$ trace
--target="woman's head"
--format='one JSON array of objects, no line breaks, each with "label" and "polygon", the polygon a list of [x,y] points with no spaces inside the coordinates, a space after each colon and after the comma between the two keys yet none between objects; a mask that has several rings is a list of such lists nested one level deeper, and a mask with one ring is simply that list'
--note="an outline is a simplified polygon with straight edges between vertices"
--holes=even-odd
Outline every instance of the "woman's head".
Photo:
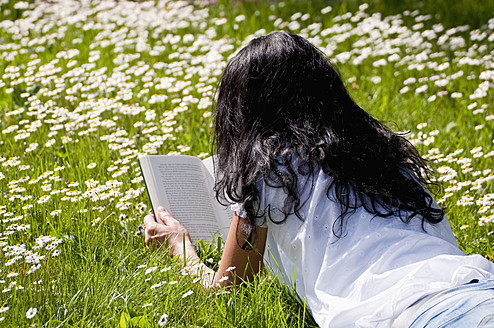
[{"label": "woman's head", "polygon": [[[433,208],[433,200],[420,183],[426,182],[420,171],[429,171],[423,160],[412,145],[402,137],[392,132],[359,107],[350,97],[338,73],[324,54],[301,36],[283,32],[276,32],[253,40],[230,60],[219,83],[215,120],[215,137],[217,177],[215,189],[219,198],[243,203],[250,219],[263,214],[265,209],[256,208],[259,193],[255,182],[262,181],[273,187],[283,188],[287,196],[282,212],[286,215],[294,214],[301,218],[299,212],[304,204],[300,199],[297,190],[298,176],[310,174],[314,169],[321,169],[333,178],[337,200],[342,206],[342,213],[339,222],[342,228],[344,216],[356,206],[363,206],[370,212],[380,216],[400,215],[405,222],[418,215],[430,222],[439,222],[444,212]],[[301,165],[293,167],[292,161],[293,155],[300,159]]]},{"label": "woman's head", "polygon": [[255,39],[237,53],[229,62],[220,81],[216,113],[216,131],[221,142],[221,137],[237,139],[250,138],[256,133],[266,136],[279,135],[292,142],[292,135],[298,133],[303,129],[305,134],[318,127],[316,122],[332,120],[333,112],[337,112],[348,106],[351,100],[338,74],[324,54],[302,37],[284,32],[276,32]]}]

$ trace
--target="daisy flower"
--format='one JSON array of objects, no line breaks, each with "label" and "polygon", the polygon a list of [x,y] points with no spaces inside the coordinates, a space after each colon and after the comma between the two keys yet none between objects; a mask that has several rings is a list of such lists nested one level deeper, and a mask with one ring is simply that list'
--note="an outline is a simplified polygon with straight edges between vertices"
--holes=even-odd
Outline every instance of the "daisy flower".
[{"label": "daisy flower", "polygon": [[167,324],[168,320],[168,314],[164,313],[160,318],[158,322],[158,325],[161,327],[165,326]]},{"label": "daisy flower", "polygon": [[37,313],[37,308],[29,308],[29,309],[26,313],[26,317],[27,319],[31,319],[35,317]]},{"label": "daisy flower", "polygon": [[182,295],[182,298],[185,298],[193,294],[193,292],[194,291],[190,290],[188,291]]}]

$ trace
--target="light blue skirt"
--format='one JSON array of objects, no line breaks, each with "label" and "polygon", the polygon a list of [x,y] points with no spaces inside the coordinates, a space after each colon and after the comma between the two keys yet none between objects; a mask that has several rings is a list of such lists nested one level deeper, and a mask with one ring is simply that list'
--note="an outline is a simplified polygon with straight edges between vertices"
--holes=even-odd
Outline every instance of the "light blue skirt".
[{"label": "light blue skirt", "polygon": [[424,303],[415,313],[412,317],[408,326],[410,328],[437,328],[441,327],[456,328],[468,328],[483,327],[494,328],[494,280],[473,282],[443,291],[439,293]]}]

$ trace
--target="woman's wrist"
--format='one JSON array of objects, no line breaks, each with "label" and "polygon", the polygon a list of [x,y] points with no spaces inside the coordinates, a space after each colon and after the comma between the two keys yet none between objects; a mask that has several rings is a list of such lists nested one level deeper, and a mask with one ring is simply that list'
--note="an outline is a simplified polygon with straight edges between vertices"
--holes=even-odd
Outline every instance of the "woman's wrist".
[{"label": "woman's wrist", "polygon": [[196,252],[192,242],[189,240],[181,244],[175,243],[170,248],[170,253],[172,257],[178,257],[178,259],[182,268],[186,268],[190,271],[189,273],[193,275],[201,278],[201,283],[205,289],[209,289],[213,287],[216,272],[204,264],[200,259]]},{"label": "woman's wrist", "polygon": [[200,262],[200,260],[191,241],[189,236],[184,236],[181,238],[176,238],[174,242],[170,244],[169,252],[172,257],[178,257],[179,261],[185,266]]}]

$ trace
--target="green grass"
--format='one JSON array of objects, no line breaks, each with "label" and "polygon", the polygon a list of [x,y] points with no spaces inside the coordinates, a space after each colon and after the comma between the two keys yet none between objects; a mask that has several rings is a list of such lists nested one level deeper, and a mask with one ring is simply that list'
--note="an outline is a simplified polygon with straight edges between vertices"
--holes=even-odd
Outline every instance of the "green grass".
[{"label": "green grass", "polygon": [[[28,9],[14,7],[14,1],[2,2],[0,9],[0,221],[0,318],[3,326],[72,327],[157,327],[160,317],[166,312],[169,327],[304,327],[316,326],[307,310],[293,298],[291,291],[266,272],[231,293],[202,292],[194,278],[183,274],[164,249],[151,252],[144,246],[141,223],[149,205],[136,160],[137,154],[177,152],[197,156],[210,152],[211,101],[216,84],[229,55],[256,32],[260,34],[283,29],[302,34],[321,47],[335,61],[356,103],[397,131],[411,131],[410,139],[435,167],[448,166],[458,175],[451,180],[445,172],[438,175],[441,184],[437,198],[446,209],[460,247],[468,254],[478,253],[493,260],[492,179],[493,156],[484,156],[493,151],[492,91],[476,99],[469,99],[485,82],[479,77],[491,74],[493,43],[487,39],[493,31],[494,4],[466,1],[369,1],[367,10],[358,10],[364,1],[338,1],[232,2],[226,0],[207,8],[171,2],[159,9],[141,2],[119,2],[112,9],[91,4],[91,8],[64,7],[53,3],[31,2]],[[202,259],[215,266],[221,255],[221,246],[204,244],[199,248]],[[379,59],[389,59],[390,53],[379,53],[389,44],[401,59],[375,66]],[[365,18],[353,19],[358,11],[365,16],[371,27],[357,34],[356,26]],[[402,29],[393,33],[379,24],[393,22]],[[469,193],[473,204],[457,204]],[[32,320],[25,315],[30,308],[38,309]],[[159,102],[150,101],[155,94],[168,96]],[[367,58],[358,59],[366,46],[369,50]],[[436,29],[429,41],[424,31]],[[474,155],[476,147],[482,147],[482,156]],[[475,40],[475,35],[486,32],[487,37]],[[445,85],[435,85],[441,79],[449,80]],[[419,36],[422,32],[423,42],[414,43]],[[69,49],[79,50],[67,57]],[[351,51],[349,60],[341,55]],[[452,27],[469,24],[459,30]]]}]

